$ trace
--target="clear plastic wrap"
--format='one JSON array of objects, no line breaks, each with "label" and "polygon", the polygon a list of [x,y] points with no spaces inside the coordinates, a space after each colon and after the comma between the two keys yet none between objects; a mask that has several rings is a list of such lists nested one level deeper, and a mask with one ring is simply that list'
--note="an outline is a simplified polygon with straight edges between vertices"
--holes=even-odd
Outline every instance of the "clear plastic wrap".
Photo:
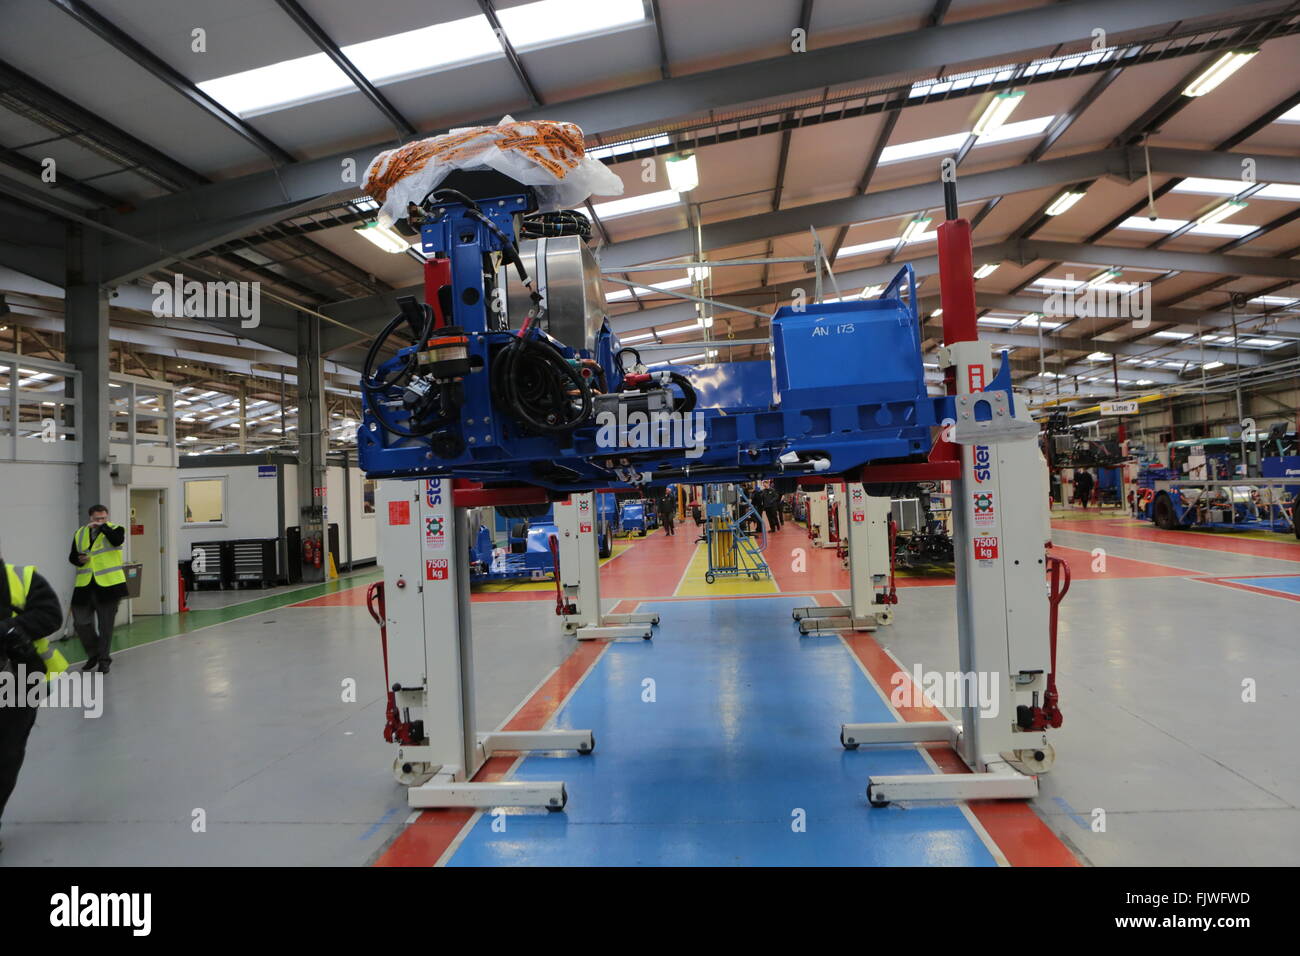
[{"label": "clear plastic wrap", "polygon": [[378,154],[367,168],[363,182],[365,192],[380,203],[379,222],[386,224],[405,217],[408,203],[419,203],[455,169],[492,169],[536,188],[542,212],[574,207],[592,195],[622,195],[624,186],[619,177],[602,163],[585,155],[583,131],[575,124],[549,121],[517,122],[507,115],[497,126],[470,127],[410,143]]}]

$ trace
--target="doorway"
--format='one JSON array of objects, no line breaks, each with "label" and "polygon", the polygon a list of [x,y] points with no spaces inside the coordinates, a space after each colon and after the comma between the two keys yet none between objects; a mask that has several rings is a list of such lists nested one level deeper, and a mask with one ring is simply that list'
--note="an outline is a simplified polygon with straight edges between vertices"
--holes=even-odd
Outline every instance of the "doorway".
[{"label": "doorway", "polygon": [[132,489],[130,493],[129,562],[142,565],[140,579],[140,597],[131,601],[131,615],[160,615],[165,613],[166,589],[163,575],[166,565],[164,517],[165,513],[165,491],[161,489]]}]

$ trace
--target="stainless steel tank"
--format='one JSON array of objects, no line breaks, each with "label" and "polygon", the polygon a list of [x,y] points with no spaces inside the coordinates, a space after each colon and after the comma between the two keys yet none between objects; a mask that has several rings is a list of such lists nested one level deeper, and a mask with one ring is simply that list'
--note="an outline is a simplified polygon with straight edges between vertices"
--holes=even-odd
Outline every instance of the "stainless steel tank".
[{"label": "stainless steel tank", "polygon": [[[542,295],[547,312],[546,331],[571,348],[593,350],[605,316],[605,304],[599,266],[587,245],[578,235],[528,240],[520,243],[520,255],[537,291]],[[510,266],[501,270],[498,280],[506,288],[506,306],[511,328],[520,327],[532,303],[514,268]]]}]

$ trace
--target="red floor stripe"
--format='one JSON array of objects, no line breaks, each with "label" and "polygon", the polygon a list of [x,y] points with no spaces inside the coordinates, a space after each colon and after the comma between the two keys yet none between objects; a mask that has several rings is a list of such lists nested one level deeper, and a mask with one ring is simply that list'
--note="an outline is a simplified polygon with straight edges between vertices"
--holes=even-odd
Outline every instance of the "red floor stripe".
[{"label": "red floor stripe", "polygon": [[[967,801],[973,814],[1013,866],[1080,866],[1079,861],[1054,832],[1038,817],[1027,803],[1022,801]],[[926,700],[923,694],[868,633],[844,632],[845,640],[881,690],[888,694],[895,688],[895,675],[900,674],[911,687],[913,700]],[[940,721],[948,718],[928,701],[922,705],[895,708],[905,721]],[[927,748],[936,763],[944,772],[969,772],[969,768],[949,747]]]},{"label": "red floor stripe", "polygon": [[[1300,595],[1258,586],[1247,585],[1240,582],[1217,577],[1195,579],[1204,582],[1264,595],[1283,598],[1294,601],[1300,601]],[[1291,575],[1272,575],[1276,577],[1294,577]],[[1258,577],[1253,575],[1249,577]]]},{"label": "red floor stripe", "polygon": [[[373,865],[384,867],[414,866],[425,867],[434,865],[473,816],[474,811],[466,809],[423,810],[419,817],[405,828]],[[604,641],[580,642],[570,655],[504,726],[504,730],[532,730],[541,729],[596,661],[607,645]],[[473,779],[482,782],[498,780],[504,777],[517,758],[513,756],[494,755],[485,762]]]},{"label": "red floor stripe", "polygon": [[1199,549],[1300,562],[1300,545],[1282,540],[1276,542],[1234,537],[1231,532],[1216,533],[1197,531],[1164,531],[1153,527],[1131,527],[1098,520],[1052,519],[1054,529],[1101,536],[1152,542]]}]

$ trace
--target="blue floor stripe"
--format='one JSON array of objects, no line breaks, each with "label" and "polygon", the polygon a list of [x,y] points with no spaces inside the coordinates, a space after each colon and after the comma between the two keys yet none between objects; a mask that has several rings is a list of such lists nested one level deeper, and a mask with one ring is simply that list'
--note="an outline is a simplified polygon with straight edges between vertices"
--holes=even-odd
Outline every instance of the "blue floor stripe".
[{"label": "blue floor stripe", "polygon": [[[557,717],[556,727],[591,727],[598,738],[595,755],[530,756],[519,765],[514,779],[563,779],[570,795],[566,813],[508,812],[504,832],[494,832],[492,815],[483,815],[454,854],[450,865],[996,865],[992,857],[956,805],[869,808],[863,792],[870,773],[928,773],[929,767],[914,749],[845,752],[837,739],[843,721],[891,721],[892,715],[840,641],[798,637],[789,613],[801,600],[779,598],[666,603],[656,606],[663,620],[653,642],[614,642]],[[643,701],[648,681],[653,681],[654,703]]]},{"label": "blue floor stripe", "polygon": [[1249,577],[1226,579],[1231,583],[1242,584],[1258,588],[1267,589],[1300,596],[1300,576],[1287,576],[1285,577]]}]

